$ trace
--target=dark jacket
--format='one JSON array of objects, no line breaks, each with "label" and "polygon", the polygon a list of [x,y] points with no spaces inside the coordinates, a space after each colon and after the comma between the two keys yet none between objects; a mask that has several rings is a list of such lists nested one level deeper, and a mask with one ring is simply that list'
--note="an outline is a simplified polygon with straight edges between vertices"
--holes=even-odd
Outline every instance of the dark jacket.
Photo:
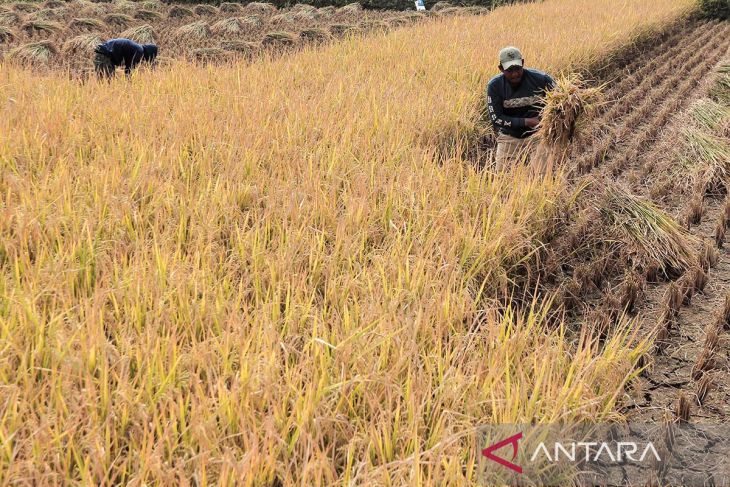
[{"label": "dark jacket", "polygon": [[519,87],[515,90],[501,73],[489,81],[487,89],[487,101],[489,116],[496,131],[518,138],[525,138],[533,134],[535,130],[525,126],[525,118],[539,117],[543,106],[542,99],[548,91],[554,87],[554,81],[549,75],[537,70],[524,68],[523,78]]},{"label": "dark jacket", "polygon": [[108,56],[115,67],[124,64],[127,75],[143,60],[152,60],[156,57],[157,51],[157,47],[153,45],[140,45],[128,39],[112,39],[96,47],[95,52]]}]

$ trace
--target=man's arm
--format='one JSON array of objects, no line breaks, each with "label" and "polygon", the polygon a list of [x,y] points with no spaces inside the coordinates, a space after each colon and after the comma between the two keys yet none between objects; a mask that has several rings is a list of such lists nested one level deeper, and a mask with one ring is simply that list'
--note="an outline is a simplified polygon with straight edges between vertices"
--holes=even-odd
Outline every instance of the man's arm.
[{"label": "man's arm", "polygon": [[494,85],[490,84],[487,90],[487,100],[489,115],[492,122],[496,130],[502,127],[510,128],[513,127],[526,127],[525,119],[517,117],[511,117],[504,114],[503,107],[504,100]]},{"label": "man's arm", "polygon": [[139,64],[143,56],[143,51],[140,47],[139,49],[134,49],[128,54],[130,55],[125,56],[125,72],[127,76],[131,76],[131,71]]}]

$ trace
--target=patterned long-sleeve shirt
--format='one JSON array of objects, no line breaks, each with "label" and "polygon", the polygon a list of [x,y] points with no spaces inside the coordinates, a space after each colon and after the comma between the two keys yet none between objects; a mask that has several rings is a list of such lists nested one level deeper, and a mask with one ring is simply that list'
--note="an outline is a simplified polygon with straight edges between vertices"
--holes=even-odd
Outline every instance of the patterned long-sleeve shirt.
[{"label": "patterned long-sleeve shirt", "polygon": [[554,80],[548,75],[537,70],[524,68],[521,83],[517,89],[513,88],[502,73],[489,80],[487,91],[487,100],[489,116],[496,131],[519,138],[524,138],[529,136],[535,131],[525,125],[525,119],[539,117],[543,106],[543,96],[554,87]]}]

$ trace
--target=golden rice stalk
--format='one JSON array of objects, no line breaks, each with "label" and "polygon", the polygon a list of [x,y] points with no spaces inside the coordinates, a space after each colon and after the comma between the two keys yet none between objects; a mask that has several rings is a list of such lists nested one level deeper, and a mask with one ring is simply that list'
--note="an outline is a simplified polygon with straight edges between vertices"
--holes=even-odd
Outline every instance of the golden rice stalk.
[{"label": "golden rice stalk", "polygon": [[212,16],[218,14],[218,9],[214,6],[205,4],[196,5],[193,9],[194,13],[201,16]]},{"label": "golden rice stalk", "polygon": [[242,8],[241,4],[237,3],[228,2],[224,2],[219,5],[220,12],[224,13],[228,13],[237,14],[241,12]]},{"label": "golden rice stalk", "polygon": [[34,12],[39,9],[39,4],[32,3],[28,2],[19,2],[12,4],[12,7],[15,11],[27,13]]},{"label": "golden rice stalk", "polygon": [[599,209],[609,223],[613,225],[618,234],[624,236],[624,242],[630,258],[642,269],[654,262],[659,263],[661,271],[667,274],[683,273],[695,264],[695,249],[700,243],[671,217],[654,206],[651,202],[640,199],[609,184],[605,190],[605,197]]},{"label": "golden rice stalk", "polygon": [[13,41],[16,37],[15,33],[10,28],[3,25],[0,25],[0,43],[9,43]]},{"label": "golden rice stalk", "polygon": [[565,147],[573,138],[580,129],[580,124],[584,115],[590,116],[598,106],[601,99],[601,87],[588,88],[583,80],[577,75],[559,76],[555,82],[555,87],[546,94],[544,107],[538,130],[539,137],[550,146]]},{"label": "golden rice stalk", "polygon": [[180,18],[193,16],[194,14],[193,10],[189,8],[179,5],[173,5],[168,12],[168,17],[173,18]]},{"label": "golden rice stalk", "polygon": [[363,9],[362,5],[358,2],[353,2],[337,9],[337,13],[342,14],[356,14],[361,13]]},{"label": "golden rice stalk", "polygon": [[267,33],[263,38],[261,42],[263,46],[292,46],[297,42],[298,36],[293,33],[285,31],[276,31]]},{"label": "golden rice stalk", "polygon": [[124,31],[119,35],[122,37],[127,38],[139,43],[145,44],[156,43],[156,35],[154,29],[150,25],[146,24],[139,26],[130,28]]},{"label": "golden rice stalk", "polygon": [[135,12],[134,17],[135,19],[147,21],[155,21],[161,19],[162,15],[160,13],[153,10],[142,9]]},{"label": "golden rice stalk", "polygon": [[261,16],[257,15],[247,15],[239,18],[238,19],[242,26],[253,29],[258,29],[263,27],[264,21]]},{"label": "golden rice stalk", "polygon": [[21,28],[26,34],[31,36],[37,34],[41,34],[50,35],[60,33],[63,29],[60,25],[54,22],[42,21],[28,21],[22,24]]},{"label": "golden rice stalk", "polygon": [[20,46],[12,50],[8,55],[9,60],[25,65],[44,65],[48,64],[50,60],[59,54],[59,52],[55,45],[51,41],[45,40],[43,41],[31,43]]},{"label": "golden rice stalk", "polygon": [[63,52],[69,54],[91,54],[97,46],[104,41],[97,34],[83,34],[67,40],[63,46]]},{"label": "golden rice stalk", "polygon": [[212,34],[211,29],[208,23],[204,21],[198,21],[188,24],[184,25],[180,27],[176,30],[176,35],[180,37],[199,39],[205,39],[209,38]]},{"label": "golden rice stalk", "polygon": [[135,21],[134,19],[128,15],[121,13],[112,13],[105,16],[103,20],[107,25],[115,27],[126,27]]},{"label": "golden rice stalk", "polygon": [[220,48],[226,51],[238,53],[240,54],[251,55],[257,51],[261,48],[260,44],[253,42],[244,41],[238,40],[224,40],[220,42]]},{"label": "golden rice stalk", "polygon": [[277,12],[277,8],[274,4],[259,2],[251,2],[246,5],[243,10],[247,13],[253,13],[265,15],[267,14],[271,15]]},{"label": "golden rice stalk", "polygon": [[69,28],[73,30],[86,31],[101,31],[105,29],[105,24],[101,21],[97,19],[91,18],[74,18],[69,24]]},{"label": "golden rice stalk", "polygon": [[332,39],[332,36],[329,31],[323,28],[310,28],[300,31],[300,37],[304,40],[312,42],[323,42]]},{"label": "golden rice stalk", "polygon": [[211,32],[215,34],[223,34],[221,35],[239,33],[244,30],[241,21],[237,18],[226,18],[212,24],[210,27]]}]

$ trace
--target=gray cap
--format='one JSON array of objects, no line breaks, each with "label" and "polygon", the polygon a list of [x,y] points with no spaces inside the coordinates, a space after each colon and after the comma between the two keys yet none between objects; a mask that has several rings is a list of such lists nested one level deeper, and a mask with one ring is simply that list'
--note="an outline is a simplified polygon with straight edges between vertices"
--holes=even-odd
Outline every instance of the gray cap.
[{"label": "gray cap", "polygon": [[499,58],[500,64],[504,70],[516,65],[521,65],[523,61],[523,57],[519,49],[513,46],[509,46],[502,49],[499,53]]}]

